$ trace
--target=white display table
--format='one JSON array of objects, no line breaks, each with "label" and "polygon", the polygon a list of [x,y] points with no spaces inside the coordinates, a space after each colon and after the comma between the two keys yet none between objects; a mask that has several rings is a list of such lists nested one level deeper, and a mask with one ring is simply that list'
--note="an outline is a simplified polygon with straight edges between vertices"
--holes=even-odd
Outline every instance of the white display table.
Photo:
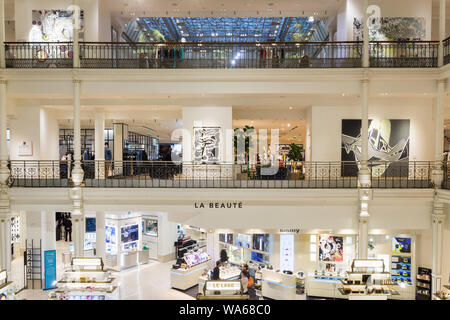
[{"label": "white display table", "polygon": [[177,289],[186,290],[198,284],[199,277],[203,274],[205,268],[209,268],[208,267],[209,260],[202,263],[187,269],[171,269],[171,287]]},{"label": "white display table", "polygon": [[125,252],[121,254],[121,261],[120,266],[121,270],[124,269],[130,268],[138,265],[138,252],[136,251],[128,251],[130,252]]},{"label": "white display table", "polygon": [[291,275],[282,273],[267,269],[261,269],[262,279],[262,283],[261,288],[262,296],[272,299],[279,300],[306,300],[306,294],[298,295],[296,293],[296,274]]},{"label": "white display table", "polygon": [[313,277],[308,277],[306,283],[306,292],[308,296],[330,298],[347,299],[348,297],[341,294],[339,288],[341,285],[341,280],[337,280],[317,279]]}]

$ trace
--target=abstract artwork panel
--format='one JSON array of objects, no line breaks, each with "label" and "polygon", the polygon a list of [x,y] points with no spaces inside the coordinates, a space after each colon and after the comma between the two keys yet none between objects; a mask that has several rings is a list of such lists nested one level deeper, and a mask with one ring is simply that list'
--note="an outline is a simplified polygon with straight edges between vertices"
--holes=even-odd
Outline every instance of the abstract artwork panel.
[{"label": "abstract artwork panel", "polygon": [[[401,40],[416,41],[423,40],[426,36],[426,21],[424,17],[383,17],[379,18],[374,18],[371,25],[379,25],[381,28],[370,28],[369,33],[369,41],[390,41]],[[363,41],[363,32],[364,26],[362,18],[354,18],[353,29],[353,41]]]},{"label": "abstract artwork panel", "polygon": [[324,236],[320,235],[319,252],[319,261],[324,261],[343,262],[343,237],[337,236]]},{"label": "abstract artwork panel", "polygon": [[[30,32],[29,39],[30,42],[69,42],[73,41],[73,11],[57,10],[32,10],[32,28]],[[84,18],[83,11],[80,12],[80,28],[83,29],[83,22]],[[84,40],[82,31],[80,34],[80,41]]]},{"label": "abstract artwork panel", "polygon": [[[380,161],[380,165],[372,167],[372,175],[381,177],[388,174],[391,176],[408,176],[408,171],[397,168],[391,162],[405,160],[409,160],[410,124],[410,120],[390,120],[384,119],[382,120],[369,120],[368,138],[369,140],[368,147],[368,157],[369,161]],[[341,161],[345,162],[362,161],[361,135],[361,120],[354,119],[350,120],[343,119],[342,122],[342,134]],[[354,176],[357,172],[352,166],[352,164],[347,164],[343,171],[343,176]]]},{"label": "abstract artwork panel", "polygon": [[194,128],[194,159],[195,163],[209,164],[210,163],[218,163],[220,155],[220,127],[201,127],[199,128]]}]

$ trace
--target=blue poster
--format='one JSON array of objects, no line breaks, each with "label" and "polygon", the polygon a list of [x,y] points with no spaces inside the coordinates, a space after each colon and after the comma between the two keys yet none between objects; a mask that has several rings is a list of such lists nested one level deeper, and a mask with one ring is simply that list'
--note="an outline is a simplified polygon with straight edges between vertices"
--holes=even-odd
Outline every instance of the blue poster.
[{"label": "blue poster", "polygon": [[52,289],[56,288],[56,250],[49,250],[44,252],[44,268],[45,284],[44,288],[45,290]]}]

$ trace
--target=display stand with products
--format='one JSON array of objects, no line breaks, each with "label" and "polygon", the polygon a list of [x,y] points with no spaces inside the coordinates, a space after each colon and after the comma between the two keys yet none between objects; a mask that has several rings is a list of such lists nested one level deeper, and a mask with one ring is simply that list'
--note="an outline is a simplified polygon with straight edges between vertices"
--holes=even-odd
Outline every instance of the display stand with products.
[{"label": "display stand with products", "polygon": [[450,285],[444,285],[442,290],[438,291],[434,294],[433,295],[433,300],[450,300]]},{"label": "display stand with products", "polygon": [[427,268],[419,267],[418,270],[416,282],[416,300],[431,300],[432,284],[431,278],[432,272],[432,270]]},{"label": "display stand with products", "polygon": [[398,292],[391,287],[397,284],[392,281],[390,273],[384,271],[384,260],[368,259],[355,259],[352,264],[352,272],[347,272],[348,276],[346,280],[342,280],[342,287],[338,289],[343,295],[348,297],[349,300],[387,300],[390,295],[398,295]]},{"label": "display stand with products", "polygon": [[8,281],[7,275],[7,272],[8,271],[4,270],[0,272],[0,300],[15,300],[15,295],[13,283],[14,282]]},{"label": "display stand with products", "polygon": [[207,253],[200,250],[194,251],[193,250],[186,253],[182,259],[182,263],[177,263],[172,266],[171,275],[171,287],[177,289],[182,290],[186,290],[198,284],[199,277],[203,274],[205,268],[208,268],[208,264],[211,258]]},{"label": "display stand with products", "polygon": [[140,214],[128,212],[127,214],[117,215],[112,215],[108,214],[105,223],[106,259],[105,263],[108,268],[119,271],[133,267],[142,264],[148,263],[149,255],[149,250],[143,250],[142,243],[142,219]]},{"label": "display stand with products", "polygon": [[142,219],[143,231],[142,235],[143,245],[143,249],[148,250],[149,259],[154,260],[158,260],[158,217],[154,216],[147,216],[143,215]]},{"label": "display stand with products", "polygon": [[49,299],[54,300],[119,300],[119,288],[113,284],[114,280],[111,276],[109,271],[104,270],[103,262],[101,258],[73,258],[71,264],[71,269],[65,272],[61,280],[57,282],[57,289],[53,291],[49,294]]}]

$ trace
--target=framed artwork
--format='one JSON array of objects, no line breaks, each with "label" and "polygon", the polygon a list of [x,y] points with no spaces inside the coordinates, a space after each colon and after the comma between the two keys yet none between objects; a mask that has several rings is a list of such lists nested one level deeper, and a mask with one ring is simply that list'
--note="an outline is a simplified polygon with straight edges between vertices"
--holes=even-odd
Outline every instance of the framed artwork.
[{"label": "framed artwork", "polygon": [[[30,32],[29,39],[30,42],[73,42],[73,11],[61,10],[32,10],[32,28]],[[84,19],[84,12],[80,11],[80,27],[83,31]],[[83,41],[83,32],[80,32],[80,41]]]},{"label": "framed artwork", "polygon": [[221,137],[220,132],[220,127],[194,127],[194,139],[193,143],[194,155],[194,162],[197,164],[214,164],[219,162],[220,158],[220,142]]},{"label": "framed artwork", "polygon": [[397,237],[393,237],[392,242],[392,252],[395,253],[411,253],[411,238],[405,238]]},{"label": "framed artwork", "polygon": [[343,260],[343,237],[337,236],[326,236],[320,235],[319,252],[319,261],[323,261],[342,262]]},{"label": "framed artwork", "polygon": [[[369,28],[369,41],[396,41],[400,40],[415,41],[423,40],[426,36],[426,19],[423,17],[383,17],[374,19],[375,24],[379,26],[379,28]],[[353,27],[353,41],[362,41],[363,39],[364,28],[363,19],[354,18]]]},{"label": "framed artwork", "polygon": [[21,156],[33,156],[33,145],[32,140],[28,139],[23,139],[23,140],[19,142],[18,151],[18,155]]},{"label": "framed artwork", "polygon": [[[396,161],[405,160],[409,160],[410,132],[410,120],[390,120],[386,119],[378,120],[369,120],[368,137],[369,142],[368,157],[369,160],[378,160],[382,162],[381,164],[372,169],[372,175],[378,177],[382,177],[387,174],[390,176],[408,176],[408,167],[399,168]],[[361,130],[362,125],[362,121],[358,119],[345,120],[342,120],[341,157],[341,162],[358,162],[362,160]],[[346,163],[342,171],[342,176],[356,176],[358,171],[356,164]]]}]

